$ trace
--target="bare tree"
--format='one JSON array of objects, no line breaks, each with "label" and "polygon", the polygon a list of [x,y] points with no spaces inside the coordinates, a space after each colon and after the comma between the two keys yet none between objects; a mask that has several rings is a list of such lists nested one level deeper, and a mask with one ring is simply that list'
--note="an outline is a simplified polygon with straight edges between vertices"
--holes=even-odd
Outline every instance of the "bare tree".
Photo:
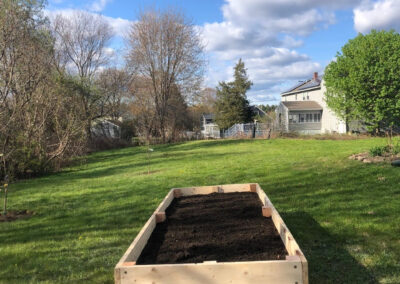
[{"label": "bare tree", "polygon": [[66,16],[59,14],[53,20],[52,29],[55,40],[55,57],[58,69],[61,74],[67,73],[71,76],[77,76],[77,80],[70,80],[70,84],[75,84],[75,90],[81,101],[86,119],[86,126],[87,136],[91,138],[91,127],[94,120],[104,116],[105,107],[103,103],[108,101],[103,98],[104,93],[99,92],[94,86],[94,80],[100,68],[104,67],[109,61],[109,56],[106,51],[113,34],[112,28],[102,16],[81,11],[74,11],[71,15]]},{"label": "bare tree", "polygon": [[[32,16],[38,8],[40,10],[41,4],[36,5],[28,3],[24,6],[19,6],[16,1],[5,0],[0,3],[0,113],[0,137],[1,149],[0,149],[2,164],[0,174],[5,174],[12,170],[13,165],[10,162],[13,156],[18,150],[15,146],[16,138],[21,129],[29,129],[27,134],[33,132],[36,125],[35,121],[41,117],[35,116],[33,120],[29,121],[26,127],[21,123],[28,107],[34,99],[38,86],[45,80],[47,72],[43,70],[49,65],[49,43],[44,34],[37,30],[41,23],[41,18],[32,19]],[[36,115],[40,113],[34,111]]]},{"label": "bare tree", "polygon": [[42,1],[23,1],[5,0],[0,3],[0,155],[0,177],[6,175],[14,176],[21,173],[41,171],[67,152],[74,148],[81,132],[80,115],[76,106],[73,96],[65,96],[60,90],[60,82],[56,80],[53,62],[53,40],[45,26],[46,21],[42,16],[40,12],[43,7]]},{"label": "bare tree", "polygon": [[131,78],[125,70],[121,70],[113,67],[102,70],[96,79],[96,86],[100,89],[101,95],[101,102],[100,104],[101,108],[100,113],[107,115],[113,120],[118,120],[122,115],[122,109],[121,104],[123,99],[127,99],[129,95],[129,88],[131,84]]},{"label": "bare tree", "polygon": [[135,123],[138,132],[149,144],[154,132],[157,127],[156,116],[156,112],[155,108],[154,99],[151,94],[152,86],[151,79],[140,78],[134,81],[130,86],[130,92],[133,98],[132,102],[130,104],[130,111],[135,119]]},{"label": "bare tree", "polygon": [[189,112],[191,117],[192,126],[191,128],[196,131],[200,131],[201,125],[201,119],[203,114],[208,113],[215,113],[216,103],[216,90],[212,88],[204,88],[194,97],[189,108]]},{"label": "bare tree", "polygon": [[203,55],[203,46],[197,29],[185,18],[183,14],[170,10],[163,12],[152,10],[140,14],[138,21],[132,24],[129,35],[127,39],[128,47],[127,63],[130,68],[142,77],[151,80],[150,94],[154,103],[157,120],[159,128],[159,133],[164,143],[166,139],[166,119],[168,112],[168,102],[176,86],[182,94],[187,96],[199,89],[203,74],[205,62]]},{"label": "bare tree", "polygon": [[100,67],[105,66],[109,61],[109,56],[106,51],[107,46],[108,46],[113,35],[112,28],[103,17],[99,15],[77,10],[66,16],[58,14],[53,21],[53,30],[56,41],[56,54],[60,68],[66,69],[66,71],[74,75],[76,74],[83,80],[91,80]]},{"label": "bare tree", "polygon": [[168,104],[166,121],[167,131],[170,135],[169,136],[171,141],[179,141],[179,136],[185,129],[189,129],[191,122],[191,117],[190,117],[187,104],[184,98],[180,93],[178,89],[175,87],[172,93]]}]

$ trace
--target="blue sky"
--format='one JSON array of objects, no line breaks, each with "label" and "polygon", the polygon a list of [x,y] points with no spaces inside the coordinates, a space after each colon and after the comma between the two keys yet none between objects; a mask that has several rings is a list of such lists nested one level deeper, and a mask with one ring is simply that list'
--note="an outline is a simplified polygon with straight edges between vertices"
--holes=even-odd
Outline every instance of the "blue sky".
[{"label": "blue sky", "polygon": [[152,1],[138,0],[97,0],[87,1],[49,0],[46,11],[50,14],[63,13],[67,14],[73,8],[103,15],[113,27],[116,34],[110,46],[119,55],[123,53],[123,36],[131,23],[135,21],[139,11],[151,7],[161,8],[174,7],[183,11],[201,29],[204,40],[207,44],[206,53],[208,64],[204,86],[215,87],[219,81],[232,79],[232,68],[239,58],[244,59],[250,78],[254,84],[248,95],[251,102],[258,104],[277,104],[280,99],[280,93],[298,81],[311,77],[314,71],[322,73],[325,67],[348,40],[356,36],[358,32],[367,33],[372,29],[391,29],[400,30],[400,0],[228,0],[156,0]]}]

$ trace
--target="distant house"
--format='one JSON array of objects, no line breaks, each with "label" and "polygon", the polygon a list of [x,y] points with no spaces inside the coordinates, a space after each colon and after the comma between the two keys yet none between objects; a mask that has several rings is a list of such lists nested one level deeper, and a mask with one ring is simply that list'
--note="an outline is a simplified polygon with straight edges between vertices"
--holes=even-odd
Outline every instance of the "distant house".
[{"label": "distant house", "polygon": [[201,132],[203,137],[208,138],[220,138],[220,130],[219,126],[215,123],[215,114],[214,114],[208,113],[210,114],[203,114],[201,118]]},{"label": "distant house", "polygon": [[250,107],[252,111],[255,116],[264,117],[268,116],[267,115],[267,113],[257,106],[255,105],[254,105],[250,106]]},{"label": "distant house", "polygon": [[[221,138],[221,132],[219,127],[215,122],[215,114],[211,113],[207,113],[209,114],[203,114],[201,118],[201,132],[203,137],[208,138]],[[269,117],[265,111],[264,111],[260,108],[258,106],[252,105],[250,107],[254,115],[262,118],[265,117]]]},{"label": "distant house", "polygon": [[286,132],[296,132],[304,134],[337,133],[346,133],[346,126],[345,122],[338,118],[328,107],[325,101],[325,96],[326,88],[322,76],[318,76],[317,71],[312,78],[299,83],[281,94],[281,102],[276,110],[277,116],[277,122],[280,128]]},{"label": "distant house", "polygon": [[120,138],[121,134],[121,130],[119,124],[118,126],[119,121],[113,121],[106,119],[101,119],[94,121],[92,124],[91,130],[92,134],[93,135],[97,137],[116,138]]}]

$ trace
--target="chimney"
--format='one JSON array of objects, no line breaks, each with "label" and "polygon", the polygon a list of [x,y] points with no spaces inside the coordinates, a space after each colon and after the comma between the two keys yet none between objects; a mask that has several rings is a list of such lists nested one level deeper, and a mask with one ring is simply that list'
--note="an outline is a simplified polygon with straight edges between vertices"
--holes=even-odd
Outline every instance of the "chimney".
[{"label": "chimney", "polygon": [[318,80],[318,72],[314,72],[313,80],[316,81]]}]

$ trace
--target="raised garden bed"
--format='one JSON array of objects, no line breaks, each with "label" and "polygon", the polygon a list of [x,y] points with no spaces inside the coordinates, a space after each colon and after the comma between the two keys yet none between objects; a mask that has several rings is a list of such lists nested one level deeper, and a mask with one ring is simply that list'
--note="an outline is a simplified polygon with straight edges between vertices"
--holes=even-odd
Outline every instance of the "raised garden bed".
[{"label": "raised garden bed", "polygon": [[172,189],[144,226],[115,268],[115,283],[122,283],[276,283],[308,283],[308,269],[307,262],[298,245],[277,211],[258,184],[240,184]]}]

